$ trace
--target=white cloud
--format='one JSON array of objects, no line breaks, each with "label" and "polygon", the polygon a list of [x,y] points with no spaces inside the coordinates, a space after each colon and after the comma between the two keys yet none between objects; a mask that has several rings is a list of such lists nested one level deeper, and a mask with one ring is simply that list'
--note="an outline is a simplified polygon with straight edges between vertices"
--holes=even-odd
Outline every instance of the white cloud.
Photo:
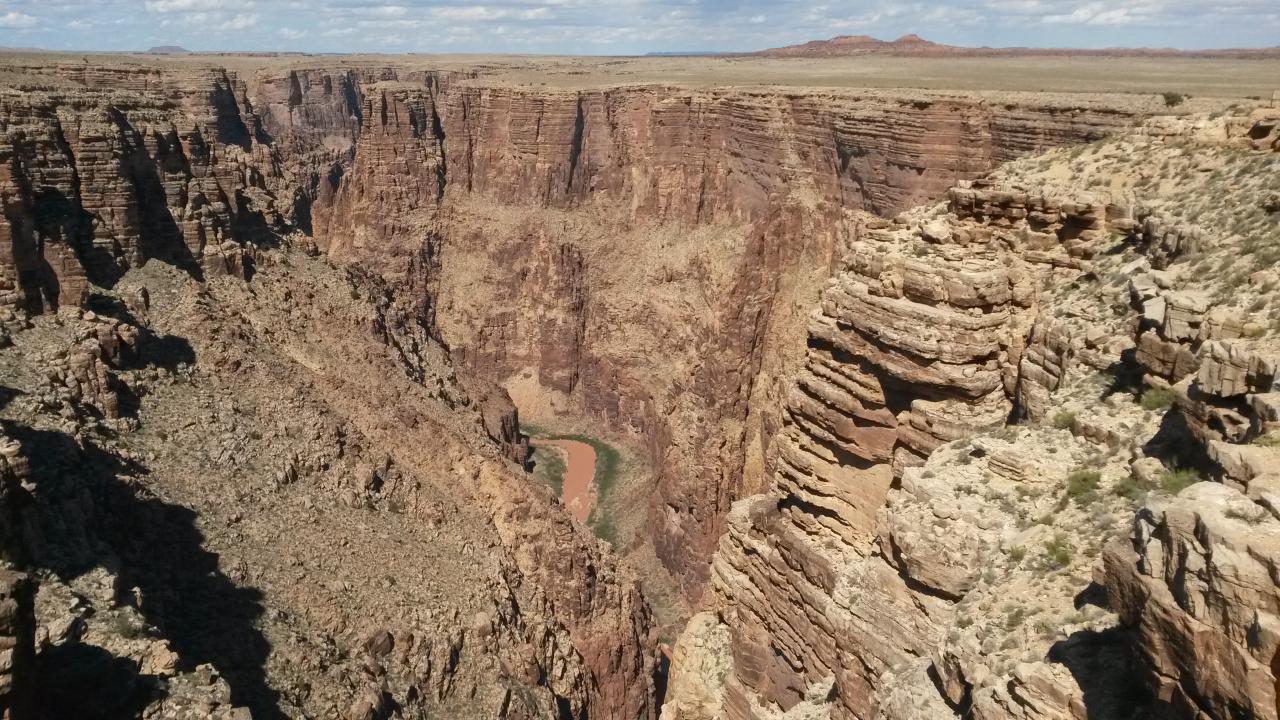
[{"label": "white cloud", "polygon": [[245,14],[241,13],[217,25],[217,29],[236,31],[250,29],[256,25],[258,18],[258,14]]},{"label": "white cloud", "polygon": [[1139,45],[1185,47],[1274,45],[1280,34],[1280,0],[733,0],[371,0],[0,0],[0,33],[24,34],[24,44],[65,48],[71,38],[113,50],[145,46],[162,27],[167,39],[198,45],[202,34],[216,34],[216,46],[270,48],[274,44],[308,50],[359,50],[383,47],[390,35],[404,38],[403,49],[425,51],[442,44],[476,52],[644,52],[652,50],[750,50],[864,32],[887,40],[910,32],[949,44],[1069,46]]},{"label": "white cloud", "polygon": [[37,22],[36,18],[30,15],[14,11],[10,11],[0,16],[0,27],[16,29],[29,28],[34,27]]},{"label": "white cloud", "polygon": [[210,11],[253,8],[255,0],[147,0],[144,5],[147,10],[160,13],[177,12]]},{"label": "white cloud", "polygon": [[472,21],[497,20],[508,16],[508,11],[501,9],[492,9],[485,6],[469,6],[465,7],[455,6],[434,7],[433,12],[436,17],[449,20]]},{"label": "white cloud", "polygon": [[986,0],[984,4],[987,8],[1003,13],[1033,14],[1045,10],[1043,0]]},{"label": "white cloud", "polygon": [[1116,25],[1130,24],[1147,20],[1153,15],[1159,14],[1159,6],[1140,1],[1131,3],[1127,6],[1114,4],[1105,4],[1101,2],[1091,2],[1076,8],[1071,12],[1043,16],[1043,22],[1053,24]]}]

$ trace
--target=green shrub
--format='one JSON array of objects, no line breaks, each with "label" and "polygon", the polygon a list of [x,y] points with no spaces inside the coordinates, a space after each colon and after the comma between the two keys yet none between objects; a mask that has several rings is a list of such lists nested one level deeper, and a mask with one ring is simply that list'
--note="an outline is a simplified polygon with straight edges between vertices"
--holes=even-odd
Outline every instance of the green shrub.
[{"label": "green shrub", "polygon": [[1068,411],[1060,411],[1054,415],[1051,422],[1053,427],[1057,429],[1069,429],[1073,427],[1077,416],[1073,413]]},{"label": "green shrub", "polygon": [[1017,563],[1021,562],[1024,558],[1026,554],[1026,550],[1025,547],[1020,546],[1009,549],[1008,556],[1012,562]]},{"label": "green shrub", "polygon": [[1008,610],[1004,623],[1005,628],[1011,630],[1021,625],[1026,617],[1026,612],[1023,608],[1019,607]]},{"label": "green shrub", "polygon": [[598,505],[590,511],[586,522],[597,538],[604,540],[612,545],[616,543],[617,537],[616,528],[608,514]]},{"label": "green shrub", "polygon": [[1165,92],[1161,94],[1167,107],[1175,107],[1184,103],[1186,99],[1185,95],[1175,92]]},{"label": "green shrub", "polygon": [[563,494],[563,482],[566,466],[563,455],[555,448],[543,446],[535,446],[532,450],[532,458],[534,463],[533,474],[549,484],[554,490],[558,498]]},{"label": "green shrub", "polygon": [[1164,491],[1173,494],[1177,494],[1182,490],[1202,480],[1203,479],[1199,473],[1194,470],[1185,468],[1166,471],[1161,477],[1161,486]]},{"label": "green shrub", "polygon": [[1112,491],[1115,495],[1126,498],[1134,502],[1141,502],[1145,497],[1149,487],[1135,476],[1131,474],[1117,482],[1113,487]]},{"label": "green shrub", "polygon": [[1070,544],[1065,535],[1058,534],[1051,540],[1045,542],[1045,558],[1046,566],[1051,569],[1059,569],[1064,568],[1070,564],[1073,552]]},{"label": "green shrub", "polygon": [[1172,389],[1163,387],[1153,387],[1148,389],[1142,394],[1141,401],[1142,407],[1152,411],[1169,409],[1174,403],[1176,396]]},{"label": "green shrub", "polygon": [[1094,495],[1101,481],[1101,474],[1098,470],[1078,469],[1069,474],[1067,481],[1067,497],[1075,500],[1079,503],[1085,499]]}]

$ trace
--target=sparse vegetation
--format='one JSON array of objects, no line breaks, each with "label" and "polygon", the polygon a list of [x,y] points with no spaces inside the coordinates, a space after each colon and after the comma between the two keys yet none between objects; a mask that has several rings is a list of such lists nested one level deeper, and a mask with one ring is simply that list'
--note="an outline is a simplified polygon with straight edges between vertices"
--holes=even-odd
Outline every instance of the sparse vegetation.
[{"label": "sparse vegetation", "polygon": [[1011,630],[1019,626],[1024,622],[1026,615],[1026,611],[1021,607],[1016,607],[1008,610],[1005,618],[1004,625],[1007,630]]},{"label": "sparse vegetation", "polygon": [[1067,537],[1063,534],[1059,533],[1052,539],[1045,542],[1045,563],[1048,569],[1062,569],[1070,564],[1073,554],[1073,549]]},{"label": "sparse vegetation", "polygon": [[1131,474],[1119,480],[1113,487],[1112,491],[1115,495],[1126,498],[1134,502],[1141,502],[1145,497],[1150,488],[1137,477]]},{"label": "sparse vegetation", "polygon": [[1143,408],[1150,411],[1165,410],[1171,407],[1175,403],[1176,395],[1172,389],[1163,387],[1152,387],[1144,391],[1140,401]]},{"label": "sparse vegetation", "polygon": [[1095,497],[1102,478],[1101,471],[1081,468],[1074,471],[1068,476],[1066,493],[1067,497],[1074,500],[1079,504],[1084,504]]},{"label": "sparse vegetation", "polygon": [[1181,105],[1185,102],[1186,97],[1180,93],[1174,92],[1163,92],[1162,96],[1166,106],[1169,107],[1175,107]]},{"label": "sparse vegetation", "polygon": [[533,474],[540,479],[548,483],[554,490],[558,498],[563,492],[563,479],[566,468],[565,462],[562,454],[554,448],[548,447],[534,447],[531,452],[534,465]]},{"label": "sparse vegetation", "polygon": [[1270,448],[1280,447],[1280,432],[1273,432],[1256,437],[1251,444],[1262,447],[1272,447]]},{"label": "sparse vegetation", "polygon": [[1161,477],[1161,487],[1166,493],[1175,494],[1192,485],[1204,479],[1197,471],[1187,468],[1167,470]]},{"label": "sparse vegetation", "polygon": [[1054,428],[1059,429],[1071,429],[1075,423],[1076,417],[1075,413],[1067,411],[1060,411],[1053,416],[1051,423]]},{"label": "sparse vegetation", "polygon": [[615,543],[617,538],[617,531],[613,522],[608,513],[603,511],[598,506],[593,508],[588,518],[587,522],[597,537],[611,544]]}]

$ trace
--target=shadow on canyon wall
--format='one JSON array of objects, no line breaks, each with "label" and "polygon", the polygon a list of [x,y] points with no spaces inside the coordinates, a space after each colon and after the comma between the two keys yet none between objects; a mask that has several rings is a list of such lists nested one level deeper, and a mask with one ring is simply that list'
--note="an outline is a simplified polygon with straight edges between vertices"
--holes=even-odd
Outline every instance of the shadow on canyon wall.
[{"label": "shadow on canyon wall", "polygon": [[[1080,630],[1050,647],[1047,658],[1049,662],[1063,665],[1070,673],[1082,691],[1087,720],[1157,720],[1172,716],[1169,709],[1150,691],[1145,666],[1141,659],[1135,631],[1120,625],[1100,631]],[[1075,597],[1075,608],[1080,609],[1088,604],[1107,609],[1106,589],[1096,583],[1091,583]]]}]

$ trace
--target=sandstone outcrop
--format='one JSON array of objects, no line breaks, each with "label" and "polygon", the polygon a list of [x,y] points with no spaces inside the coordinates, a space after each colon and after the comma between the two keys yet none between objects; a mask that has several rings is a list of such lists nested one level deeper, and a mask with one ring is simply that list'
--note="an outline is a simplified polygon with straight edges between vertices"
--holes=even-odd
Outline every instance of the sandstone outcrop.
[{"label": "sandstone outcrop", "polygon": [[[1270,717],[1275,680],[1269,636],[1272,550],[1241,529],[1265,520],[1274,456],[1274,339],[1256,309],[1270,304],[1263,275],[1242,297],[1225,300],[1217,278],[1191,269],[1209,262],[1256,267],[1280,238],[1266,225],[1256,235],[1183,230],[1185,220],[1151,220],[1195,196],[1152,194],[1149,207],[1136,189],[1032,183],[1055,172],[1052,159],[1013,164],[998,180],[964,183],[950,192],[948,205],[867,223],[810,321],[807,358],[787,404],[768,492],[736,502],[712,565],[711,594],[701,621],[679,643],[691,668],[726,667],[713,687],[697,696],[677,695],[667,710],[682,718],[768,718],[798,715],[840,718],[1037,717]],[[1101,146],[1098,172],[1127,178],[1125,163],[1148,163],[1173,150],[1161,139],[1117,150]],[[1206,142],[1185,163],[1223,151],[1241,178],[1267,159]],[[1131,542],[1125,538],[1133,502],[1153,490]],[[1238,517],[1242,526],[1170,514],[1204,504],[1213,518]],[[1202,468],[1224,484],[1201,483],[1172,500],[1194,470]],[[1267,185],[1252,180],[1232,190],[1246,208]],[[728,649],[707,641],[723,633],[730,637]],[[673,689],[690,684],[676,666]]]},{"label": "sandstone outcrop", "polygon": [[9,717],[26,710],[24,694],[28,692],[33,650],[33,619],[31,585],[24,574],[6,568],[0,571],[0,716]]},{"label": "sandstone outcrop", "polygon": [[1229,487],[1207,482],[1196,484],[1178,496],[1150,503],[1139,512],[1131,540],[1118,540],[1106,550],[1105,580],[1110,598],[1125,623],[1137,629],[1146,662],[1147,679],[1159,697],[1181,716],[1230,717],[1242,714],[1259,718],[1276,718],[1280,712],[1277,696],[1277,617],[1279,588],[1272,569],[1279,552],[1275,510]]}]

